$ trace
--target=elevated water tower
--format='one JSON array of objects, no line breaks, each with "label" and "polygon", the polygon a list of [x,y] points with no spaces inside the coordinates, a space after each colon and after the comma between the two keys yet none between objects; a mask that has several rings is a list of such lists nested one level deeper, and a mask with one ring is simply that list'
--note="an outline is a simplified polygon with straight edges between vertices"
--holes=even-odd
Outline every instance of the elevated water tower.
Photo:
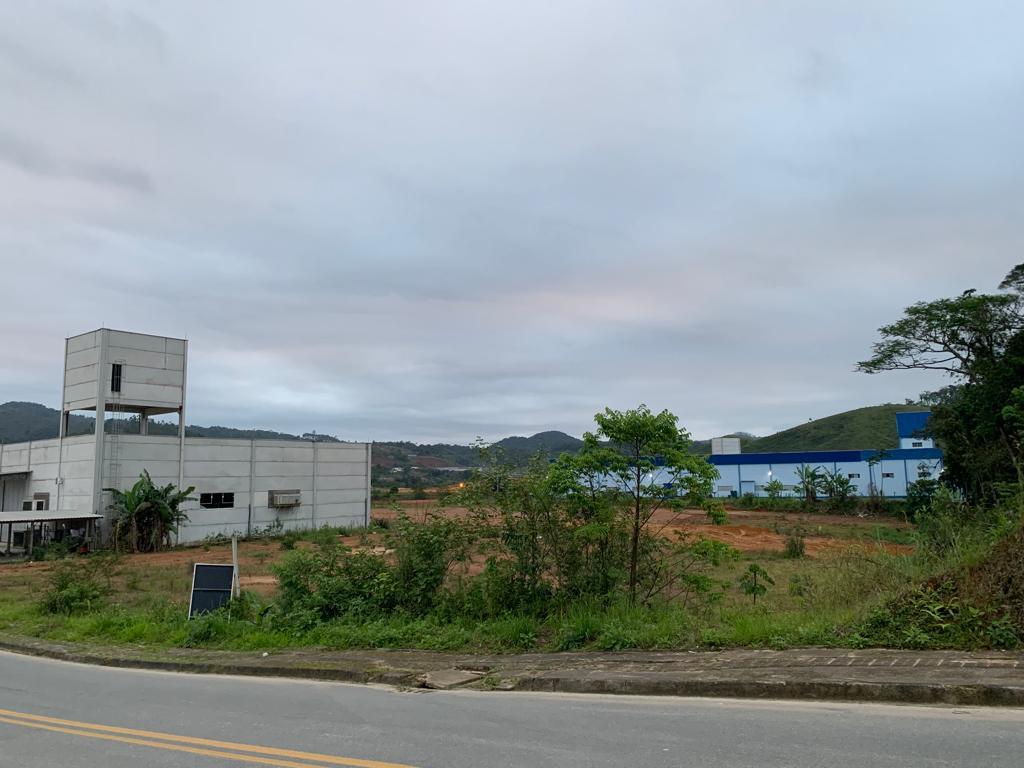
[{"label": "elevated water tower", "polygon": [[[140,434],[148,434],[148,421],[151,416],[178,413],[178,436],[182,449],[184,444],[187,340],[120,331],[104,328],[68,338],[66,342],[60,435],[62,444],[67,431],[69,416],[72,411],[94,411],[96,415],[95,430],[95,460],[93,494],[93,507],[96,514],[105,514],[101,508],[104,473],[104,436],[106,413],[113,413],[116,437],[118,424],[126,417],[138,415]],[[111,456],[106,460],[116,466],[117,456]],[[111,449],[114,454],[118,444],[115,436]]]}]

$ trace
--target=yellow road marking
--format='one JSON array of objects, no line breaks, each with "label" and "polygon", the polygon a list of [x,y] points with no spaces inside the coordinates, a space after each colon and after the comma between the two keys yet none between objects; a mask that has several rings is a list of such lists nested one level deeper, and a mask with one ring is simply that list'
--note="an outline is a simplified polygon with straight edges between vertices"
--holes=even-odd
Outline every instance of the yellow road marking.
[{"label": "yellow road marking", "polygon": [[[87,723],[0,709],[0,722],[81,736],[227,759],[278,766],[282,768],[310,768],[310,762],[302,763],[273,759],[277,757],[291,758],[332,765],[351,766],[355,768],[413,768],[409,765],[356,758],[343,757],[284,749],[228,742],[149,731]],[[204,749],[200,747],[213,747],[217,749]]]}]

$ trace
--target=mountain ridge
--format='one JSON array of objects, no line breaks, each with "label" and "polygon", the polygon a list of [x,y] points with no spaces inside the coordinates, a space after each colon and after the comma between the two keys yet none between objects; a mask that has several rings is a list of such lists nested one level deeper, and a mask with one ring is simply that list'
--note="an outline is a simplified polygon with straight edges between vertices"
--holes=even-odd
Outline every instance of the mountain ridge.
[{"label": "mountain ridge", "polygon": [[[850,449],[888,449],[898,446],[894,413],[906,410],[926,410],[923,406],[890,404],[858,408],[824,417],[763,437],[737,432],[744,453]],[[400,467],[445,470],[459,467],[470,468],[480,463],[476,446],[443,443],[417,444],[406,441],[373,442],[373,465],[386,470]],[[0,405],[0,444],[57,437],[58,411],[37,403],[11,401]],[[490,446],[503,450],[510,459],[520,463],[539,452],[553,457],[565,452],[576,452],[582,445],[582,440],[557,430],[548,430],[529,436],[513,435],[494,442]],[[255,439],[310,440],[314,435],[296,435],[268,430],[234,428],[230,427],[187,425],[186,436]],[[94,418],[72,413],[68,434],[87,434],[93,430]],[[176,426],[159,422],[151,422],[151,434],[176,434]],[[710,452],[710,440],[696,440],[693,444],[693,453],[705,455]],[[335,436],[317,434],[316,440],[337,441]],[[128,431],[137,431],[137,420],[129,420]]]}]

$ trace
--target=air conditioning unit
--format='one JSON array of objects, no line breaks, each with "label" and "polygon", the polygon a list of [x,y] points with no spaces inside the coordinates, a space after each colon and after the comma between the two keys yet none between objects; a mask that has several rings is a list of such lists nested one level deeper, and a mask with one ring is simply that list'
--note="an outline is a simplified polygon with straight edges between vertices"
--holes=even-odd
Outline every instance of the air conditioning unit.
[{"label": "air conditioning unit", "polygon": [[268,492],[268,503],[270,507],[279,508],[287,508],[301,505],[301,491],[296,489],[294,490],[277,490]]},{"label": "air conditioning unit", "polygon": [[25,499],[22,503],[22,511],[43,511],[47,509],[47,499]]}]

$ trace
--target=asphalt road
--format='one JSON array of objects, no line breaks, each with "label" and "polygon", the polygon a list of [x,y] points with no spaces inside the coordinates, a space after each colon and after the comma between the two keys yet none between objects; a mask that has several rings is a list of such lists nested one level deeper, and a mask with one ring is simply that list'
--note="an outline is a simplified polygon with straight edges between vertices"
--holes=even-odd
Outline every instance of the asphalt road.
[{"label": "asphalt road", "polygon": [[445,768],[505,766],[607,766],[645,768],[656,766],[744,767],[899,766],[1024,766],[1024,710],[927,707],[509,693],[409,691],[331,683],[187,675],[93,667],[0,653],[0,766],[15,768],[219,768],[270,765],[292,768],[346,765],[368,768],[392,768],[393,764]]}]

